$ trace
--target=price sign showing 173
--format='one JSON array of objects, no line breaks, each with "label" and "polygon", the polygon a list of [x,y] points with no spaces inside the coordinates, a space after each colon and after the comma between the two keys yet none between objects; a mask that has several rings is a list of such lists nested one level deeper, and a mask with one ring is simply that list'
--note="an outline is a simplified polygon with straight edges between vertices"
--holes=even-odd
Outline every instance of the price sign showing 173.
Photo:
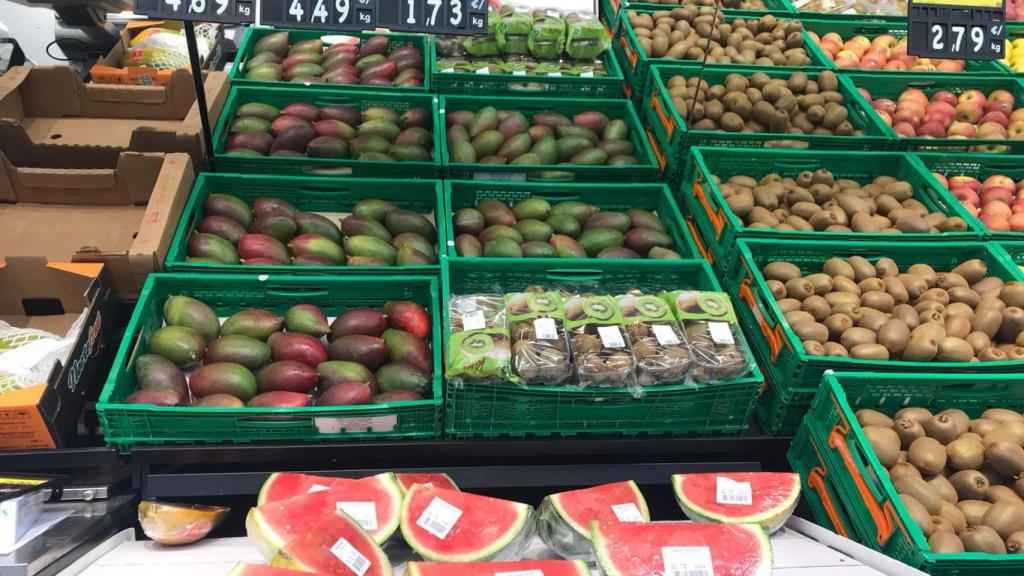
[{"label": "price sign showing 173", "polygon": [[988,60],[999,59],[1004,56],[1005,38],[1005,10],[1001,0],[943,0],[943,4],[933,4],[931,0],[911,0],[908,11],[908,52],[914,55],[932,58],[975,60]]}]

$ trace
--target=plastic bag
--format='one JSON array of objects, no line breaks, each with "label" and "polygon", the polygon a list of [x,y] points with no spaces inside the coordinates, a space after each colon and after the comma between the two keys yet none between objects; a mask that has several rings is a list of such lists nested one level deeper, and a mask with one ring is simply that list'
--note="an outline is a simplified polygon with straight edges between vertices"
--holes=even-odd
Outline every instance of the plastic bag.
[{"label": "plastic bag", "polygon": [[547,18],[542,20],[535,20],[529,38],[528,46],[531,54],[537,59],[556,60],[560,58],[565,48],[566,36],[566,22],[560,18]]},{"label": "plastic bag", "polygon": [[505,294],[506,311],[512,342],[512,370],[525,384],[561,385],[572,376],[572,365],[570,361],[568,342],[564,328],[563,301],[560,295],[535,286],[527,288],[524,292]]},{"label": "plastic bag", "polygon": [[595,386],[602,387],[629,387],[636,396],[643,392],[635,385],[635,360],[626,335],[618,305],[614,297],[585,294],[570,297],[564,304],[565,326],[569,336],[578,386],[583,387]]},{"label": "plastic bag", "polygon": [[617,298],[620,311],[626,324],[626,328],[637,364],[637,383],[641,386],[647,386],[668,383],[683,383],[693,362],[689,348],[669,305],[661,298],[634,290]]},{"label": "plastic bag", "polygon": [[597,20],[579,20],[569,22],[567,32],[566,52],[572,59],[591,60],[596,59],[611,46],[611,40],[603,25]]},{"label": "plastic bag", "polygon": [[487,34],[480,34],[468,36],[463,40],[462,45],[466,52],[472,56],[478,57],[497,56],[501,54],[500,24],[501,20],[500,16],[496,13],[492,12],[489,16],[488,23],[488,30]]},{"label": "plastic bag", "polygon": [[518,380],[511,372],[511,354],[510,337],[506,321],[504,297],[499,294],[479,294],[464,296],[452,296],[448,306],[450,329],[446,377],[454,381],[492,382],[497,383]]},{"label": "plastic bag", "polygon": [[64,336],[57,335],[34,329],[16,327],[0,320],[0,394],[14,391],[45,382],[58,361],[66,363],[69,354],[81,330],[88,312],[87,310],[81,313]]},{"label": "plastic bag", "polygon": [[691,376],[695,382],[708,382],[738,378],[747,374],[751,368],[747,360],[747,345],[736,319],[736,315],[729,296],[721,292],[705,292],[684,290],[661,294],[673,309],[681,325],[695,363]]},{"label": "plastic bag", "polygon": [[532,30],[534,24],[532,16],[528,13],[517,12],[507,15],[502,18],[499,28],[499,36],[502,40],[501,50],[505,54],[513,54],[524,55],[529,54],[529,36]]}]

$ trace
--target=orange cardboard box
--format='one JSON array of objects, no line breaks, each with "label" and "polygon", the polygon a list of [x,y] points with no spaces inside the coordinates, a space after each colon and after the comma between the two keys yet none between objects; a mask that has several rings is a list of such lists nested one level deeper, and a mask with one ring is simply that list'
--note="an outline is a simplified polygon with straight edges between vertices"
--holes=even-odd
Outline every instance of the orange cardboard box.
[{"label": "orange cardboard box", "polygon": [[[182,22],[157,20],[159,21],[141,21],[128,23],[122,31],[118,42],[105,57],[97,62],[89,71],[93,83],[145,86],[166,86],[172,82],[172,77],[183,73],[187,75],[191,74],[188,67],[172,70],[160,70],[147,66],[139,66],[121,67],[123,55],[132,52],[131,41],[140,33],[149,28],[157,27],[181,30]],[[219,69],[224,59],[222,27],[218,27],[215,43],[206,61],[202,63],[204,77],[208,70]]]},{"label": "orange cardboard box", "polygon": [[[162,154],[122,152],[109,167],[94,169],[71,169],[60,167],[63,163],[47,155],[25,159],[28,163],[14,163],[0,151],[0,248],[0,261],[14,257],[41,257],[53,262],[96,262],[105,264],[108,285],[116,297],[122,300],[135,300],[148,274],[161,270],[179,220],[195,180],[189,156],[182,154]],[[0,150],[10,150],[0,136]]]},{"label": "orange cardboard box", "polygon": [[[184,152],[190,154],[198,167],[202,164],[204,148],[201,125],[192,79],[189,73],[175,74],[167,86],[127,86],[84,83],[73,68],[65,66],[48,67],[15,67],[0,78],[0,148],[17,164],[23,165],[14,153],[28,151],[62,160],[64,168],[91,168],[113,166],[121,152]],[[228,92],[227,75],[221,72],[210,72],[205,81],[205,92],[211,124],[216,124]]]},{"label": "orange cardboard box", "polygon": [[13,391],[0,393],[0,449],[35,449],[64,447],[73,438],[85,397],[90,387],[103,381],[101,353],[110,346],[113,332],[113,304],[109,290],[103,282],[103,264],[50,262],[40,257],[9,257],[0,266],[0,319],[18,327],[40,329],[63,337],[82,312],[86,311],[85,321],[65,362],[58,362],[43,382]]}]

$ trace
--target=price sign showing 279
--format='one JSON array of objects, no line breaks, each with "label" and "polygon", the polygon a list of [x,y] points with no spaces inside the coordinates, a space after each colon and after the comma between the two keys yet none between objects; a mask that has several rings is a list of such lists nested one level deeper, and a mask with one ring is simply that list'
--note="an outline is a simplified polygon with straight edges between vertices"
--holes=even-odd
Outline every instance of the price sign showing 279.
[{"label": "price sign showing 279", "polygon": [[973,60],[986,60],[999,59],[1004,56],[1005,36],[1005,11],[1002,0],[941,0],[941,5],[935,0],[911,0],[908,10],[908,52],[918,56],[933,58]]}]

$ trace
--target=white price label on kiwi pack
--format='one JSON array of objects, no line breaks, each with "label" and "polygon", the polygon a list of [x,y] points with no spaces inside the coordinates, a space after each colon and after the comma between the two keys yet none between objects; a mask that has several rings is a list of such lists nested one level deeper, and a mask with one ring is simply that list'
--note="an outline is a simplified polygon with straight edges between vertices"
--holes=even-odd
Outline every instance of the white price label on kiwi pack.
[{"label": "white price label on kiwi pack", "polygon": [[601,326],[597,328],[602,344],[607,348],[623,348],[626,346],[620,330],[617,326]]},{"label": "white price label on kiwi pack", "polygon": [[486,320],[483,310],[476,310],[466,313],[463,317],[463,329],[467,331],[484,329],[486,326]]},{"label": "white price label on kiwi pack", "polygon": [[537,339],[544,340],[556,340],[558,337],[557,327],[554,318],[536,318],[534,321],[534,327]]},{"label": "white price label on kiwi pack", "polygon": [[659,344],[663,346],[672,346],[680,344],[680,340],[679,338],[671,326],[663,324],[652,325],[652,329]]},{"label": "white price label on kiwi pack", "polygon": [[730,327],[728,323],[712,321],[708,323],[708,329],[713,341],[717,344],[731,345],[736,343]]}]

